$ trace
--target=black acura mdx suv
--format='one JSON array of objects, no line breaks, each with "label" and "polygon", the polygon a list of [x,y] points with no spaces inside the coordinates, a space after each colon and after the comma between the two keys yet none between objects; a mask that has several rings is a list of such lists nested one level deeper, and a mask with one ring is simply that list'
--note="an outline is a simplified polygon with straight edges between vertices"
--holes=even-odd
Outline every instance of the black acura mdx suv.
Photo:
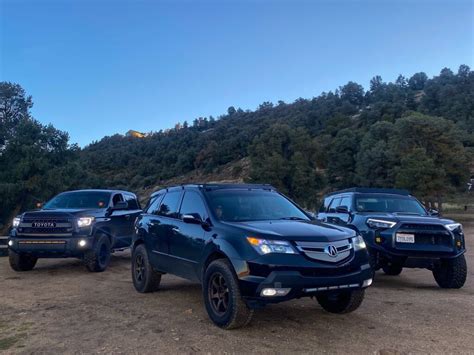
[{"label": "black acura mdx suv", "polygon": [[364,298],[364,289],[370,285],[372,274],[364,240],[352,230],[314,221],[297,205],[268,185],[242,185],[208,184],[204,185],[187,185],[167,188],[154,193],[143,213],[137,220],[132,256],[132,274],[134,286],[138,292],[150,292],[158,289],[162,274],[169,273],[201,283],[205,306],[211,320],[220,327],[228,329],[244,326],[250,321],[254,309],[269,303],[274,303],[307,296],[315,297],[325,310],[335,313],[348,313],[358,308]]},{"label": "black acura mdx suv", "polygon": [[375,270],[382,268],[387,275],[399,275],[404,267],[426,268],[431,270],[438,285],[443,288],[460,288],[465,284],[467,273],[467,264],[464,256],[465,250],[465,243],[463,229],[461,224],[449,219],[441,218],[436,210],[427,211],[420,202],[405,190],[368,188],[354,188],[345,190],[337,191],[326,196],[318,214],[318,220],[352,228],[363,237],[367,244],[371,259],[371,264]]},{"label": "black acura mdx suv", "polygon": [[14,220],[8,243],[10,264],[15,271],[27,271],[33,269],[39,258],[57,258],[74,257],[82,259],[89,270],[96,272],[104,271],[108,265],[112,251],[130,247],[134,230],[134,221],[141,212],[140,206],[135,195],[131,192],[111,190],[80,190],[61,193],[53,198],[40,209],[26,212],[18,216]]}]

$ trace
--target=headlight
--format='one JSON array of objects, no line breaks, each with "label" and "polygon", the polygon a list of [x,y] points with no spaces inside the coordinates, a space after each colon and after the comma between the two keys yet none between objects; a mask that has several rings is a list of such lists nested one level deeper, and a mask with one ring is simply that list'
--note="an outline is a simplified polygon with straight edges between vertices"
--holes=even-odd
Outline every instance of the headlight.
[{"label": "headlight", "polygon": [[362,237],[363,236],[357,236],[353,238],[352,239],[354,250],[355,251],[366,249],[366,244]]},{"label": "headlight", "polygon": [[449,230],[452,231],[459,229],[462,232],[463,229],[462,224],[458,223],[451,223],[453,224],[448,224],[444,226]]},{"label": "headlight", "polygon": [[86,227],[91,225],[94,219],[94,217],[82,217],[77,220],[77,225],[79,228]]},{"label": "headlight", "polygon": [[278,253],[295,254],[297,253],[293,248],[290,243],[286,241],[276,240],[271,240],[261,239],[253,237],[247,237],[248,242],[252,245],[259,254]]},{"label": "headlight", "polygon": [[396,222],[384,220],[374,219],[369,218],[366,223],[369,227],[379,229],[387,229],[391,228],[396,225]]},{"label": "headlight", "polygon": [[15,217],[12,222],[12,226],[13,228],[17,228],[20,225],[21,219],[20,217]]}]

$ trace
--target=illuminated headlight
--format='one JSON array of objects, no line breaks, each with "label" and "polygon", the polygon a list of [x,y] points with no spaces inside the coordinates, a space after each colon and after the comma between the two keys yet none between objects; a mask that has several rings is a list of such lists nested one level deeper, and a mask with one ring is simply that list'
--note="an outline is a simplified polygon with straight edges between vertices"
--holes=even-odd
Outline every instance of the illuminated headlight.
[{"label": "illuminated headlight", "polygon": [[15,217],[12,222],[12,226],[13,228],[17,228],[20,225],[21,219],[20,217]]},{"label": "illuminated headlight", "polygon": [[80,248],[81,246],[81,248],[86,246],[87,245],[87,241],[83,239],[82,239],[80,240],[79,240],[78,245]]},{"label": "illuminated headlight", "polygon": [[286,241],[276,240],[271,240],[261,239],[253,237],[247,237],[248,242],[254,247],[257,252],[263,255],[265,254],[274,253],[296,254],[296,252],[290,244],[290,243]]},{"label": "illuminated headlight", "polygon": [[361,236],[357,236],[353,238],[352,239],[354,250],[354,251],[363,250],[361,249],[366,249],[366,244],[362,237]]},{"label": "illuminated headlight", "polygon": [[454,231],[458,229],[462,232],[463,229],[462,224],[458,223],[451,223],[453,224],[449,224],[445,225],[446,228],[451,231]]},{"label": "illuminated headlight", "polygon": [[388,229],[394,227],[396,224],[396,222],[384,220],[374,219],[369,218],[366,223],[369,227],[377,229]]},{"label": "illuminated headlight", "polygon": [[79,228],[86,227],[91,225],[94,219],[94,217],[82,217],[77,220],[77,225]]},{"label": "illuminated headlight", "polygon": [[12,240],[9,240],[8,242],[8,246],[12,247],[13,245],[14,244]]}]

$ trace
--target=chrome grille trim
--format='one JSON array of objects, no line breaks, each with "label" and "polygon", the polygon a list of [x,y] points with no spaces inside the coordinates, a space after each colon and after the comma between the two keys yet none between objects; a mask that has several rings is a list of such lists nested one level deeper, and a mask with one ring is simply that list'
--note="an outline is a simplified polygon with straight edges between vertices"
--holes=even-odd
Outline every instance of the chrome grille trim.
[{"label": "chrome grille trim", "polygon": [[[310,258],[316,260],[335,263],[343,260],[349,257],[352,249],[353,249],[353,245],[350,239],[346,239],[333,242],[318,242],[296,241],[296,248]],[[331,256],[324,251],[328,246],[334,246],[338,252],[335,256]]]}]

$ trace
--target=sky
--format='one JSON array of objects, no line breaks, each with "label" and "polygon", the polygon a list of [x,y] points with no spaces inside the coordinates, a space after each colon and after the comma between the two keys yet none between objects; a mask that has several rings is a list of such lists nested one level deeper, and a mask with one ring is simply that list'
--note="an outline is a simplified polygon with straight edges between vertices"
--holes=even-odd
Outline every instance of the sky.
[{"label": "sky", "polygon": [[383,0],[363,1],[289,1],[243,0],[239,1],[77,0],[0,0],[0,81],[18,82],[34,99],[33,116],[42,123],[51,123],[57,128],[69,132],[71,142],[84,146],[107,135],[123,134],[130,129],[146,132],[169,128],[178,122],[191,121],[198,117],[218,116],[224,114],[229,106],[253,110],[264,101],[293,101],[299,97],[310,98],[337,88],[351,80],[368,87],[371,77],[380,74],[385,81],[393,81],[401,73],[408,77],[419,70],[435,76],[444,66],[456,71],[460,64],[474,65],[474,1]]}]

